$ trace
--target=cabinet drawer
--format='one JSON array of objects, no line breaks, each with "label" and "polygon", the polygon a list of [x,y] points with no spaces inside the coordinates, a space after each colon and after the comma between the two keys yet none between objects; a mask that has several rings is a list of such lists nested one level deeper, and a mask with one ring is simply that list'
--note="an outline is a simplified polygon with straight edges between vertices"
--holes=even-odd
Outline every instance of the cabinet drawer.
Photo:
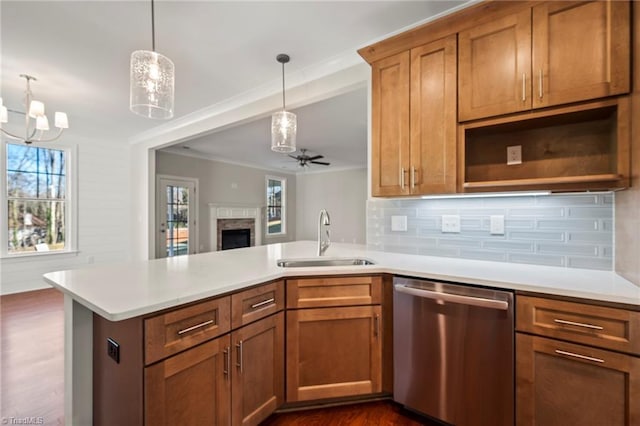
[{"label": "cabinet drawer", "polygon": [[277,312],[284,308],[284,281],[280,281],[269,284],[263,285],[262,286],[231,295],[232,324],[232,328],[237,328],[249,323]]},{"label": "cabinet drawer", "polygon": [[381,304],[381,276],[359,276],[357,277],[317,278],[287,280],[287,308],[301,308]]},{"label": "cabinet drawer", "polygon": [[526,296],[516,296],[516,330],[610,349],[633,354],[640,354],[640,312],[629,311],[621,309],[589,305],[580,303],[560,301]]},{"label": "cabinet drawer", "polygon": [[227,296],[176,310],[154,317],[145,320],[145,364],[149,364],[223,334],[230,330],[230,304],[231,298]]}]

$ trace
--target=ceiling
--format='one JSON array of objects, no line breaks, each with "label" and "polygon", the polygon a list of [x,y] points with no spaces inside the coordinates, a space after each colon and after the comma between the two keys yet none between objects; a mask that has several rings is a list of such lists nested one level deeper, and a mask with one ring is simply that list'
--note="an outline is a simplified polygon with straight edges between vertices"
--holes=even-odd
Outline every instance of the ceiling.
[{"label": "ceiling", "polygon": [[[257,88],[270,88],[274,94],[281,85],[281,66],[274,60],[277,53],[287,53],[292,57],[285,74],[300,76],[346,55],[356,55],[357,49],[465,3],[461,1],[214,1],[156,0],[155,11],[156,50],[174,60],[176,70],[175,120],[180,121],[207,108],[238,97]],[[1,95],[8,108],[22,109],[24,82],[18,75],[24,73],[35,75],[39,80],[31,85],[34,97],[45,102],[50,119],[54,110],[67,111],[71,127],[65,136],[81,142],[96,138],[125,143],[136,140],[136,136],[168,124],[136,116],[128,110],[130,55],[132,51],[151,48],[150,1],[21,1],[2,0],[0,4],[1,70]],[[298,114],[298,146],[323,155],[335,168],[365,166],[366,160],[366,88],[360,87],[353,91],[293,110]],[[263,115],[255,120],[246,120],[240,125],[211,133],[180,144],[190,146],[189,154],[276,169],[289,168],[288,158],[270,152],[270,118]],[[9,130],[19,122],[19,117],[10,114]],[[188,151],[177,146],[178,153]]]}]

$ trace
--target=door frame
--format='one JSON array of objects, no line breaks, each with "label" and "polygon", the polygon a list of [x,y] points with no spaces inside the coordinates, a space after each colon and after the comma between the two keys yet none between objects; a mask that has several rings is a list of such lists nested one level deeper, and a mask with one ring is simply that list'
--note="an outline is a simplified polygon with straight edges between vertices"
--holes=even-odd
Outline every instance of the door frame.
[{"label": "door frame", "polygon": [[157,174],[155,182],[156,186],[155,195],[155,214],[154,212],[155,224],[154,228],[155,244],[154,253],[156,258],[166,257],[161,255],[159,247],[160,242],[159,233],[159,226],[163,221],[165,212],[161,205],[162,196],[161,191],[163,187],[161,183],[163,180],[175,182],[181,182],[194,185],[195,196],[193,200],[193,206],[194,213],[190,212],[190,223],[193,218],[194,223],[190,224],[194,232],[194,239],[189,234],[190,249],[188,254],[195,254],[199,252],[199,204],[198,200],[199,188],[199,179],[197,178],[161,174]]}]

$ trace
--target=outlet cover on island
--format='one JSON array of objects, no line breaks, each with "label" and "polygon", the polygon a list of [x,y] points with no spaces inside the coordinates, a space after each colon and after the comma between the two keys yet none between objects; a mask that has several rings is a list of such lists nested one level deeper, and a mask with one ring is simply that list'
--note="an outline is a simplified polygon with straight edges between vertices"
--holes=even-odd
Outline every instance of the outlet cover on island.
[{"label": "outlet cover on island", "polygon": [[490,218],[490,234],[495,235],[504,235],[505,232],[504,227],[504,216],[502,215],[491,215]]},{"label": "outlet cover on island", "polygon": [[442,215],[442,233],[460,233],[460,215]]},{"label": "outlet cover on island", "polygon": [[391,231],[407,231],[407,216],[391,216]]}]

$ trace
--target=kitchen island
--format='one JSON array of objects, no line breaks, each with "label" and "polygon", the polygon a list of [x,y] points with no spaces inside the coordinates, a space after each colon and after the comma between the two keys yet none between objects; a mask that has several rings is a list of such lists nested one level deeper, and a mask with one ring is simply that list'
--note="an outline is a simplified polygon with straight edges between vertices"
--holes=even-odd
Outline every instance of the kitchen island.
[{"label": "kitchen island", "polygon": [[65,416],[67,424],[80,425],[92,423],[93,312],[110,321],[122,321],[198,301],[239,291],[263,283],[287,277],[305,277],[335,275],[389,274],[456,282],[466,284],[508,289],[527,294],[551,295],[620,306],[633,311],[640,311],[640,288],[609,271],[600,271],[468,260],[389,253],[371,250],[364,245],[332,244],[325,257],[357,257],[372,260],[374,265],[285,268],[277,267],[277,261],[283,259],[303,259],[316,257],[317,242],[302,241],[218,252],[83,269],[46,273],[44,280],[65,294]]}]

